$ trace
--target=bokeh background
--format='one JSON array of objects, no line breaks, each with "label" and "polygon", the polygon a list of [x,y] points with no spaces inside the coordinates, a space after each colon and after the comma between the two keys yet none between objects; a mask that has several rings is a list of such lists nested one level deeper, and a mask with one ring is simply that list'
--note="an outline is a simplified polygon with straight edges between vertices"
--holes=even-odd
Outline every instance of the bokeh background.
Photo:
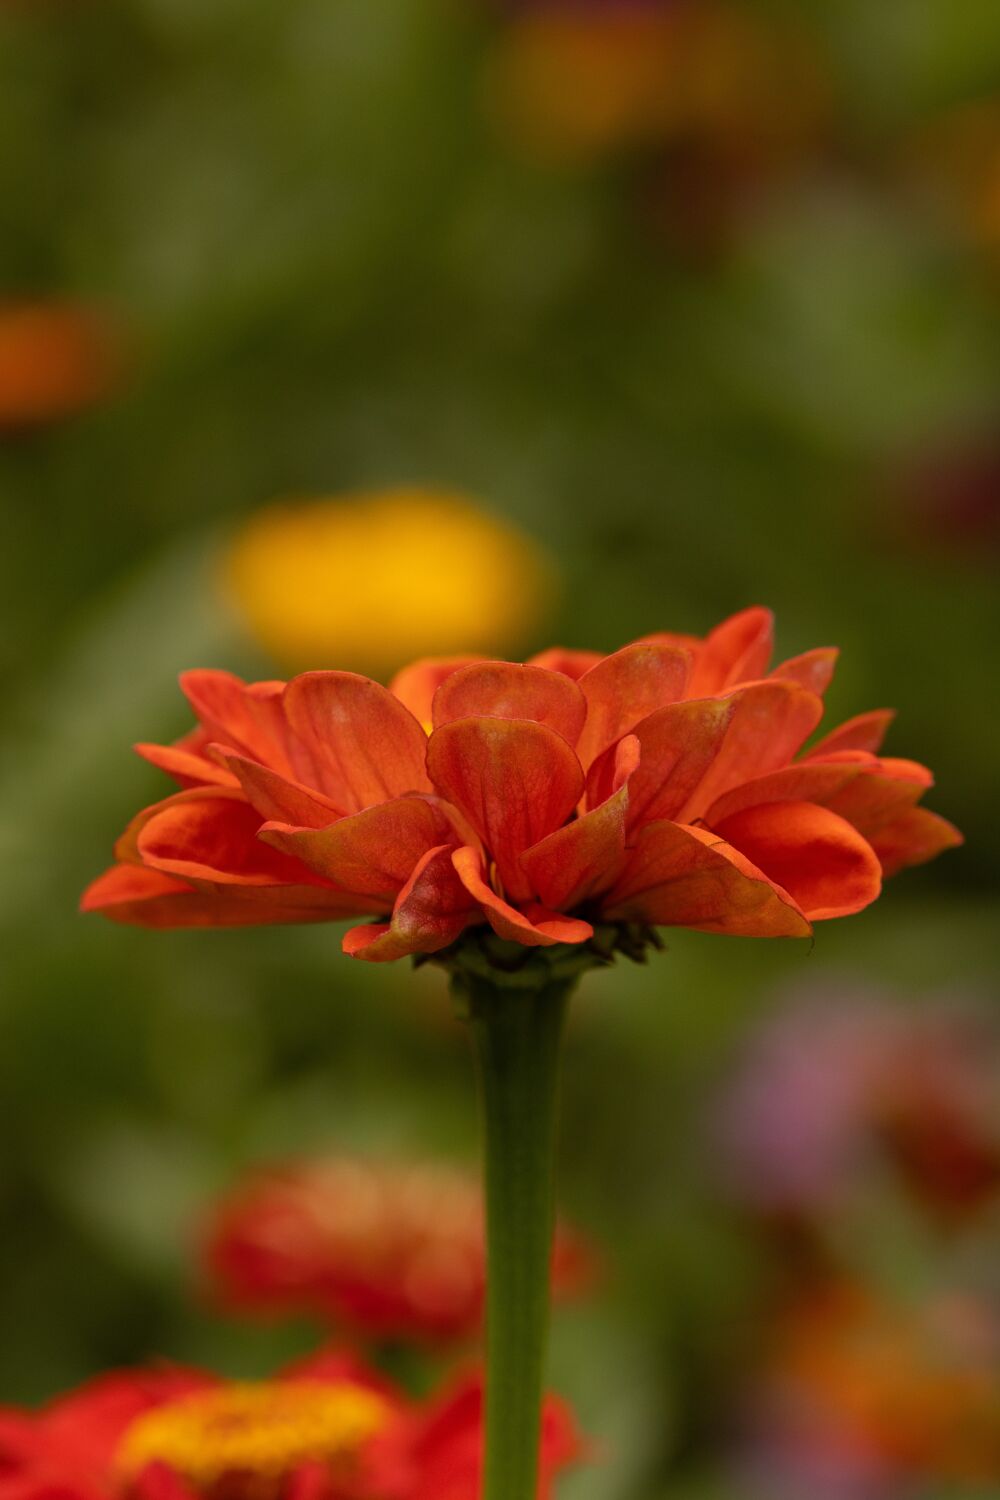
[{"label": "bokeh background", "polygon": [[[577,1005],[565,1068],[562,1208],[601,1251],[600,1287],[556,1316],[552,1376],[599,1442],[600,1462],[565,1481],[567,1500],[982,1500],[1000,1495],[998,1202],[996,658],[1000,642],[1000,12],[994,0],[690,0],[507,5],[445,0],[1,0],[0,12],[0,940],[0,1398],[34,1402],[107,1365],[161,1354],[255,1375],[317,1342],[314,1323],[226,1315],[206,1294],[195,1248],[206,1208],[253,1164],[334,1150],[475,1163],[477,1115],[465,1041],[437,971],[349,964],[333,928],[153,935],[78,917],[75,902],[130,813],[166,787],[127,747],[188,728],[176,672],[204,664],[270,677],[301,666],[348,665],[383,676],[425,648],[517,654],[553,642],[609,648],[656,628],[698,632],[750,602],[776,608],[782,658],[819,643],[843,647],[831,719],[888,703],[900,711],[890,750],[929,762],[939,779],[930,804],[966,830],[966,848],[898,878],[863,916],[821,927],[813,949],[677,933],[654,965],[588,977]],[[388,491],[390,508],[307,522],[269,503]]]}]

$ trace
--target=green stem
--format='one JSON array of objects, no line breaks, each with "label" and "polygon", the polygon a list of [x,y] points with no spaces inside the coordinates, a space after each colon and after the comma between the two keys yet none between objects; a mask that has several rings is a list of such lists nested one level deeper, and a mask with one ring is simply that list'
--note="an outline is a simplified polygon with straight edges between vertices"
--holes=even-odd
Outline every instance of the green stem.
[{"label": "green stem", "polygon": [[540,1432],[550,1296],[550,1261],[554,1214],[553,1190],[559,1053],[563,1022],[573,981],[556,980],[534,988],[513,988],[476,976],[462,976],[478,1068],[484,1130],[488,1276],[487,1311],[486,1446],[483,1500],[536,1500],[538,1476]]}]

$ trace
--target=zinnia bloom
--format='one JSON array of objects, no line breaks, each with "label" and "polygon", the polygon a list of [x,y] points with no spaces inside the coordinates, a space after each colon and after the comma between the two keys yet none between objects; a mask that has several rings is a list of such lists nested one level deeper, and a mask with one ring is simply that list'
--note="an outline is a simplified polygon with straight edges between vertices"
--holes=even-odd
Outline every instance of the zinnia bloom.
[{"label": "zinnia bloom", "polygon": [[470,928],[490,927],[501,939],[528,947],[588,944],[599,950],[636,925],[680,926],[744,936],[806,936],[815,922],[860,911],[878,896],[883,877],[961,841],[953,826],[917,805],[933,777],[922,765],[878,754],[891,713],[864,713],[804,750],[819,721],[837,653],[813,650],[771,669],[772,619],[758,607],[727,619],[704,639],[660,633],[608,655],[555,648],[523,665],[496,661],[423,661],[401,671],[388,688],[347,671],[308,672],[288,682],[245,683],[225,672],[188,671],[181,682],[200,724],[172,746],[141,745],[138,752],[175,777],[183,789],[137,815],[116,846],[117,863],[85,892],[83,909],[152,927],[211,926],[375,916],[345,934],[344,952],[374,962],[443,951]]},{"label": "zinnia bloom", "polygon": [[26,428],[72,416],[103,398],[113,383],[119,367],[119,350],[107,325],[95,312],[71,303],[28,301],[0,305],[0,428]]},{"label": "zinnia bloom", "polygon": [[277,503],[254,513],[234,538],[224,562],[226,589],[250,633],[279,664],[297,670],[339,660],[378,674],[394,672],[411,654],[498,653],[532,637],[553,594],[553,570],[538,544],[511,525],[490,514],[470,498],[453,492],[401,487],[393,489]]},{"label": "zinnia bloom", "polygon": [[[273,1379],[256,1382],[223,1380],[199,1370],[167,1366],[122,1371],[98,1377],[34,1413],[14,1409],[0,1410],[0,1498],[7,1500],[175,1500],[478,1500],[481,1463],[481,1382],[473,1376],[425,1404],[412,1404],[348,1353],[332,1351],[304,1361]],[[545,1500],[557,1473],[580,1456],[583,1447],[566,1407],[549,1397],[544,1414],[539,1500]]]},{"label": "zinnia bloom", "polygon": [[[334,1322],[368,1338],[437,1342],[474,1336],[480,1328],[485,1288],[485,1253],[482,1196],[478,1182],[460,1171],[440,1166],[367,1161],[357,1158],[330,1158],[255,1173],[215,1208],[205,1240],[205,1260],[212,1281],[224,1303],[242,1312],[307,1313]],[[552,1268],[554,1292],[567,1295],[588,1281],[593,1258],[577,1236],[560,1224],[556,1232]]]}]

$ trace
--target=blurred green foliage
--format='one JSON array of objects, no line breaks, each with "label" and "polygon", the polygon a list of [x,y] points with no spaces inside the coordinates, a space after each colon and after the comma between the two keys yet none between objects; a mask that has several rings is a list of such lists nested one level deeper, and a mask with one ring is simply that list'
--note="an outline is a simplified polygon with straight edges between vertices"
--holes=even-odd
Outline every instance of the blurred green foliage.
[{"label": "blurred green foliage", "polygon": [[1000,287],[993,267],[887,178],[900,139],[939,110],[1000,89],[1000,12],[993,0],[888,0],[789,6],[817,28],[835,79],[845,149],[761,194],[722,251],[697,258],[658,238],[637,210],[640,163],[629,152],[561,169],[519,155],[483,108],[483,70],[509,16],[468,0],[93,0],[0,8],[0,295],[71,296],[104,306],[127,337],[130,377],[111,402],[67,424],[0,439],[0,655],[6,706],[0,754],[0,1214],[0,1394],[36,1400],[106,1364],[161,1353],[257,1372],[315,1338],[309,1327],[249,1329],[198,1304],[189,1248],[199,1205],[251,1160],[321,1147],[399,1147],[473,1158],[477,1134],[470,1068],[439,977],[347,964],[331,928],[156,936],[78,918],[74,902],[134,807],[161,794],[162,780],[127,748],[187,727],[175,673],[196,664],[272,673],[216,598],[212,558],[228,526],[272,496],[413,482],[465,487],[548,543],[566,579],[553,639],[610,648],[646,630],[700,630],[750,601],[777,609],[781,655],[834,641],[844,648],[831,719],[889,701],[901,711],[890,749],[928,761],[940,780],[931,804],[967,830],[967,848],[896,882],[873,911],[821,930],[813,951],[679,934],[654,966],[586,980],[566,1066],[563,1201],[612,1251],[601,1305],[564,1313],[556,1328],[553,1375],[603,1442],[605,1463],[565,1485],[576,1500],[714,1500],[733,1491],[713,1476],[725,1418],[722,1398],[765,1267],[713,1198],[703,1165],[704,1104],[735,1041],[783,982],[858,976],[910,992],[988,988],[996,966],[996,555],[918,544],[895,513],[886,474],[929,441],[985,431],[1000,416]]}]

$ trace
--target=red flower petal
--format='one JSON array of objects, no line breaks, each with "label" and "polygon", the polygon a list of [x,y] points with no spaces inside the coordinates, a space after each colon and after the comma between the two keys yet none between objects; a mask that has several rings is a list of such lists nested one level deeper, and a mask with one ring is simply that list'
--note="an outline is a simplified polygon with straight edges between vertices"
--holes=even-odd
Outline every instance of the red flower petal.
[{"label": "red flower petal", "polygon": [[965,842],[962,833],[945,819],[923,808],[913,807],[905,809],[881,825],[871,838],[871,844],[882,865],[884,875],[889,876],[904,868],[926,862],[947,849],[961,846]]},{"label": "red flower petal", "polygon": [[816,648],[783,662],[769,673],[770,678],[797,682],[819,696],[823,695],[829,686],[833,676],[839,654],[838,648]]},{"label": "red flower petal", "polygon": [[500,937],[527,946],[550,946],[557,943],[577,943],[586,941],[593,936],[593,928],[589,923],[561,915],[535,903],[528,903],[523,910],[518,910],[496,894],[483,878],[481,857],[476,849],[465,846],[452,852],[453,864],[467,891],[478,902],[491,926]]},{"label": "red flower petal", "polygon": [[575,745],[583,726],[588,707],[580,688],[566,676],[535,665],[521,665],[507,662],[485,661],[462,667],[447,677],[434,696],[433,720],[435,728],[463,718],[484,717],[526,720],[546,724],[560,734],[571,745]]},{"label": "red flower petal", "polygon": [[288,779],[258,762],[226,753],[221,747],[217,747],[248,800],[263,820],[272,820],[304,827],[321,828],[344,814],[330,799],[296,781]]},{"label": "red flower petal", "polygon": [[283,683],[275,681],[251,684],[226,671],[199,669],[182,673],[179,680],[182,689],[196,715],[211,739],[225,744],[253,759],[267,763],[280,770],[295,774],[289,751],[289,738],[282,705]]},{"label": "red flower petal", "polygon": [[339,888],[392,902],[411,876],[415,866],[431,848],[455,840],[453,827],[441,806],[422,796],[399,797],[328,824],[322,828],[290,827],[280,822],[264,824],[259,839],[297,860]]},{"label": "red flower petal", "polygon": [[234,786],[238,784],[232,772],[201,755],[180,745],[163,746],[151,743],[139,742],[132,747],[145,760],[178,780],[183,785],[215,785]]},{"label": "red flower petal", "polygon": [[522,854],[521,866],[542,902],[552,909],[567,910],[614,884],[624,864],[626,815],[629,801],[629,786],[623,786],[602,804],[562,827]]},{"label": "red flower petal", "polygon": [[805,757],[810,760],[823,757],[846,750],[861,750],[878,754],[888,729],[895,717],[895,710],[885,709],[867,712],[850,719],[815,744]]},{"label": "red flower petal", "polygon": [[145,866],[195,882],[202,880],[214,884],[258,886],[323,884],[298,861],[261,843],[256,836],[262,823],[256,811],[245,801],[220,792],[196,797],[184,792],[162,805],[138,832],[135,846]]},{"label": "red flower petal", "polygon": [[860,759],[839,759],[832,761],[804,761],[737,786],[719,798],[705,814],[705,823],[716,828],[720,821],[744,809],[762,804],[794,801],[814,803],[826,807],[845,819],[870,841],[872,833],[892,815],[916,802],[932,782],[931,773],[917,763],[864,756]]},{"label": "red flower petal", "polygon": [[349,672],[308,672],[293,679],[285,689],[284,706],[288,721],[314,760],[319,788],[348,813],[410,793],[430,790],[425,770],[426,736],[418,721],[386,688],[368,678]]},{"label": "red flower petal", "polygon": [[587,706],[587,720],[578,742],[578,755],[585,768],[652,712],[683,697],[691,667],[690,654],[682,648],[661,644],[638,642],[602,659],[579,680]]},{"label": "red flower petal", "polygon": [[519,864],[519,856],[568,819],[583,791],[583,774],[574,752],[557,732],[544,725],[530,721],[475,717],[444,725],[431,735],[427,758],[428,771],[437,789],[464,813],[496,863],[505,891],[516,901],[531,898],[531,888]]},{"label": "red flower petal", "polygon": [[[657,711],[635,727],[634,736],[639,746],[638,767],[632,772],[629,782],[628,824],[630,831],[643,823],[675,818],[701,783],[719,752],[734,712],[733,700],[712,698],[681,701]],[[588,783],[588,797],[591,801],[607,782],[610,751],[592,767]]]},{"label": "red flower petal", "polygon": [[588,671],[602,659],[602,653],[594,651],[559,647],[554,647],[543,651],[529,659],[530,663],[560,673],[577,682]]},{"label": "red flower petal", "polygon": [[708,831],[663,821],[645,825],[622,876],[604,904],[610,919],[642,921],[658,925],[673,925],[738,936],[769,937],[806,937],[811,930],[808,922],[789,894],[773,883],[742,854]]},{"label": "red flower petal", "polygon": [[455,656],[457,657],[424,658],[400,670],[389,684],[389,690],[413,715],[429,734],[432,725],[432,708],[434,696],[441,683],[456,670],[479,659],[473,656]]},{"label": "red flower petal", "polygon": [[391,923],[354,927],[343,938],[343,951],[350,956],[376,962],[390,961],[416,953],[436,952],[452,943],[471,922],[481,917],[480,908],[460,879],[452,861],[453,845],[443,845],[428,851],[418,863],[396,901]]},{"label": "red flower petal", "polygon": [[756,681],[766,673],[773,647],[773,616],[771,611],[762,607],[751,607],[728,618],[710,632],[695,655],[688,691],[691,697],[710,696],[742,682]]},{"label": "red flower petal", "polygon": [[141,866],[122,864],[112,867],[90,885],[81,899],[81,911],[98,913],[117,922],[162,929],[220,927],[338,920],[340,916],[359,915],[357,903],[347,903],[340,894],[318,887],[234,887],[211,890],[195,888],[178,879]]},{"label": "red flower petal", "polygon": [[741,783],[787,765],[816,726],[822,715],[822,702],[817,696],[793,682],[774,679],[749,684],[728,694],[724,701],[733,703],[733,714],[718,754],[681,815],[685,821],[695,821],[722,794]]},{"label": "red flower petal", "polygon": [[845,819],[810,802],[784,802],[755,806],[729,816],[715,825],[714,829],[789,894],[809,919],[820,920],[858,912],[877,898],[881,889],[881,866],[870,845]]}]

